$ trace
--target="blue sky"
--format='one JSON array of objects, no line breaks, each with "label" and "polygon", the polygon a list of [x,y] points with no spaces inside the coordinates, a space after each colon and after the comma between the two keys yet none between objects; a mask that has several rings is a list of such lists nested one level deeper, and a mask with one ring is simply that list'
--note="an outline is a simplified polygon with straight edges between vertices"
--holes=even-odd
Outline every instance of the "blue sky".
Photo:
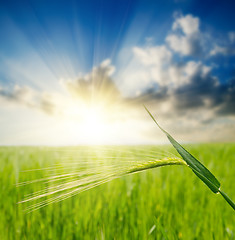
[{"label": "blue sky", "polygon": [[[194,141],[187,132],[191,129],[196,141],[234,141],[235,125],[234,121],[235,111],[234,106],[235,80],[235,1],[195,1],[191,0],[159,1],[118,1],[99,0],[95,1],[0,1],[0,127],[1,131],[0,144],[70,144],[89,143],[89,138],[96,139],[93,143],[100,143],[92,133],[88,136],[79,133],[84,126],[81,117],[85,113],[76,109],[82,109],[81,105],[89,99],[89,107],[94,115],[98,112],[94,103],[100,102],[102,115],[111,115],[100,125],[107,125],[107,135],[101,143],[106,143],[110,136],[108,132],[115,136],[111,143],[153,143],[156,139],[151,129],[151,124],[144,116],[144,112],[140,107],[143,102],[151,109],[167,127],[183,140]],[[80,138],[75,135],[59,142],[58,133],[65,135],[75,129]],[[108,110],[112,104],[122,112],[118,116]],[[121,134],[133,125],[132,138]],[[68,119],[67,108],[74,112]],[[117,132],[111,131],[118,120]],[[34,128],[45,129],[38,132]],[[129,116],[126,121],[122,115]],[[130,121],[135,117],[135,123]],[[89,88],[93,89],[91,94]]]}]

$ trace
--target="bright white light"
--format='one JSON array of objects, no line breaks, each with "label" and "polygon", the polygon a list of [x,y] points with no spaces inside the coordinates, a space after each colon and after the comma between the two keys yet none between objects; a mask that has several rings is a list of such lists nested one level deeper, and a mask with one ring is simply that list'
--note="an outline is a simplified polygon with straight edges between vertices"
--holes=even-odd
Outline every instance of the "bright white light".
[{"label": "bright white light", "polygon": [[89,108],[83,112],[83,120],[81,124],[83,131],[86,136],[92,143],[96,142],[97,143],[100,141],[98,140],[102,141],[104,136],[108,135],[105,119],[104,112],[101,111],[101,110],[94,108]]},{"label": "bright white light", "polygon": [[66,111],[66,116],[69,118],[65,120],[65,126],[73,136],[74,140],[79,139],[83,139],[84,144],[101,144],[108,140],[110,136],[110,126],[106,119],[106,114],[104,110],[99,106],[90,106],[83,104],[71,104]]}]

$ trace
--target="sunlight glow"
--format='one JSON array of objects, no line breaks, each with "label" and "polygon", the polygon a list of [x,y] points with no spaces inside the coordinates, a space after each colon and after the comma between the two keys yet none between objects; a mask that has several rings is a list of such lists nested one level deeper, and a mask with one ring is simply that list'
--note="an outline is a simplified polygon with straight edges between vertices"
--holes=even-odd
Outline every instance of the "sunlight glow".
[{"label": "sunlight glow", "polygon": [[83,120],[81,124],[82,128],[84,131],[87,137],[88,138],[93,142],[95,141],[102,140],[102,136],[104,135],[104,136],[108,134],[108,130],[106,126],[104,112],[96,108],[88,108],[83,111]]},{"label": "sunlight glow", "polygon": [[75,138],[82,138],[86,144],[100,144],[109,139],[110,137],[110,129],[111,127],[107,120],[106,113],[99,105],[95,106],[93,105],[81,104],[79,105],[75,104],[71,104],[68,108],[66,112],[68,119],[67,118],[65,124],[74,135]]}]

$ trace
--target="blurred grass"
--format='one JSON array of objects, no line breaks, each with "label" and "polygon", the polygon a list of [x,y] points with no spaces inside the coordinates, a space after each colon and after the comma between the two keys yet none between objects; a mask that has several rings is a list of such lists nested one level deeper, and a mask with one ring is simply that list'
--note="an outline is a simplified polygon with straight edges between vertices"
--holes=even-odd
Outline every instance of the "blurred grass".
[{"label": "blurred grass", "polygon": [[[40,171],[22,172],[23,170],[49,167],[55,163],[60,164],[64,156],[69,152],[69,161],[78,161],[81,156],[85,157],[87,151],[89,153],[89,147],[50,148],[44,147],[0,147],[0,154],[0,239],[94,239],[221,239],[234,239],[235,229],[235,215],[233,209],[218,195],[213,194],[187,167],[179,166],[170,166],[150,170],[120,178],[61,202],[56,203],[27,214],[23,210],[25,206],[16,203],[23,199],[25,195],[40,189],[40,183],[18,187],[14,185],[19,182],[45,177],[47,171]],[[234,183],[235,169],[235,144],[202,144],[185,147],[212,171],[221,183],[222,189],[235,201]],[[146,154],[155,147],[145,146]],[[117,156],[118,146],[113,153],[113,157]]]}]

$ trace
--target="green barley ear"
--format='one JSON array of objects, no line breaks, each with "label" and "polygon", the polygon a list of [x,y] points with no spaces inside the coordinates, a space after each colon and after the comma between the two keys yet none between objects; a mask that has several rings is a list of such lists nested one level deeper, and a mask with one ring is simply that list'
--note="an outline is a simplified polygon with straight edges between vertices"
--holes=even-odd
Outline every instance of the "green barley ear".
[{"label": "green barley ear", "polygon": [[202,164],[193,156],[186,150],[168,133],[162,128],[160,126],[158,123],[146,107],[144,105],[144,107],[150,116],[157,125],[165,134],[173,146],[181,156],[183,159],[196,175],[210,188],[212,192],[216,193],[220,193],[235,211],[235,205],[231,199],[220,189],[220,183],[212,173]]}]

